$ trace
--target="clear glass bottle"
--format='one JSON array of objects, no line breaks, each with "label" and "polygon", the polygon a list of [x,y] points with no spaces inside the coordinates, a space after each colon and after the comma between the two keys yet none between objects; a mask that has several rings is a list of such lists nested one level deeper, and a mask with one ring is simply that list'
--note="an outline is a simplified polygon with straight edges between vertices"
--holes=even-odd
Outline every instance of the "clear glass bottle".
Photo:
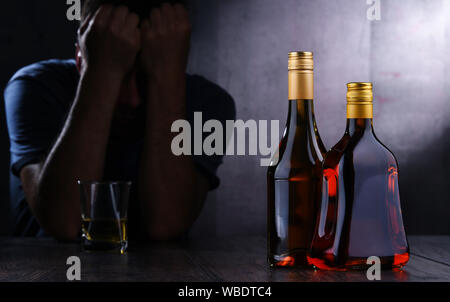
[{"label": "clear glass bottle", "polygon": [[271,266],[288,266],[307,265],[306,255],[312,238],[317,199],[320,192],[319,184],[322,177],[321,165],[325,152],[325,148],[320,138],[315,121],[313,101],[313,54],[309,52],[290,52],[289,57],[289,109],[286,128],[277,153],[268,169],[268,261]]},{"label": "clear glass bottle", "polygon": [[403,223],[398,186],[398,166],[396,158],[391,151],[378,140],[373,129],[372,83],[349,83],[347,95],[347,125],[344,137],[326,154],[323,164],[323,175],[322,196],[317,218],[315,231],[307,261],[316,268],[334,270],[365,269],[373,264],[366,264],[368,256],[376,256],[380,258],[382,268],[399,268],[405,265],[409,258],[409,248]]}]

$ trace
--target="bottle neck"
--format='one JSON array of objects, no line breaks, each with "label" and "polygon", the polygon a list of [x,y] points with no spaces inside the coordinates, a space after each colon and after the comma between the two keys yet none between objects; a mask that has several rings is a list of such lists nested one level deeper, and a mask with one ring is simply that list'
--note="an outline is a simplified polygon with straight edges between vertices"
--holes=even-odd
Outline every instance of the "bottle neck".
[{"label": "bottle neck", "polygon": [[307,132],[314,133],[315,129],[315,123],[314,110],[313,99],[309,100],[289,100],[288,127],[291,129],[302,129]]},{"label": "bottle neck", "polygon": [[288,75],[288,100],[312,100],[314,97],[314,79],[313,81],[314,76],[312,70],[289,70]]},{"label": "bottle neck", "polygon": [[373,119],[371,118],[347,118],[346,133],[351,136],[358,135],[363,135],[367,133],[373,134]]},{"label": "bottle neck", "polygon": [[[289,108],[288,127],[296,127],[301,125],[310,127],[314,125],[314,111],[313,104],[314,92],[313,69],[290,69],[288,73],[288,90]],[[313,131],[314,127],[312,127]]]}]

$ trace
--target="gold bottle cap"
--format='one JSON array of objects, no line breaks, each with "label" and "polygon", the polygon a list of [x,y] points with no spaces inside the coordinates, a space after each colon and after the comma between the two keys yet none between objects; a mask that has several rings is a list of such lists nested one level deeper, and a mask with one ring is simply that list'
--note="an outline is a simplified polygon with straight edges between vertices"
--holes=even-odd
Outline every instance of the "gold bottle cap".
[{"label": "gold bottle cap", "polygon": [[352,82],[347,84],[347,102],[372,102],[373,98],[373,94],[372,90],[373,86],[372,83],[368,82]]},{"label": "gold bottle cap", "polygon": [[368,82],[352,82],[347,84],[347,118],[373,118],[373,93],[372,91],[373,87],[372,83]]},{"label": "gold bottle cap", "polygon": [[293,52],[290,52],[288,56],[289,60],[288,61],[288,69],[291,70],[308,70],[312,71],[314,66],[313,59],[313,54],[312,52],[302,51],[297,51]]},{"label": "gold bottle cap", "polygon": [[289,74],[288,78],[289,84],[289,93],[288,91],[289,100],[313,100],[313,70],[314,66],[313,59],[313,53],[304,51],[296,51],[294,52],[290,52],[288,56],[288,64]]}]

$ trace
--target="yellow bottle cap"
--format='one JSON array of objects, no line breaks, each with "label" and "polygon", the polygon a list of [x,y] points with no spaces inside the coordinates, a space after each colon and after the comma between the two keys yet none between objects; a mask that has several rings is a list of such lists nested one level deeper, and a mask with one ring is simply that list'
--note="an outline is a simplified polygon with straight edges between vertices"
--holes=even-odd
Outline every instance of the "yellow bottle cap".
[{"label": "yellow bottle cap", "polygon": [[347,118],[373,118],[373,87],[372,83],[368,82],[352,82],[347,84]]},{"label": "yellow bottle cap", "polygon": [[308,51],[296,51],[294,52],[290,52],[288,56],[288,69],[291,70],[310,70],[312,71],[314,67],[313,58],[313,53]]},{"label": "yellow bottle cap", "polygon": [[295,51],[289,53],[288,58],[288,66],[289,74],[288,78],[289,84],[289,100],[312,100],[314,95],[313,90],[313,70],[314,68],[313,53],[308,51]]}]

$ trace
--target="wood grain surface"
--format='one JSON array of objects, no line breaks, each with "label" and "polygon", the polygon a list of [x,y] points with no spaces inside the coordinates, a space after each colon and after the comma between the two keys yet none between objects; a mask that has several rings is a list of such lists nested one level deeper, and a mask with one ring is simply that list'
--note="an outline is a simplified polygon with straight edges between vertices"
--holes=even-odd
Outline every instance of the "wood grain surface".
[{"label": "wood grain surface", "polygon": [[[328,282],[339,281],[343,282],[368,281],[365,272],[340,272],[318,271],[308,268],[270,269],[266,262],[266,239],[262,237],[231,237],[229,238],[211,238],[207,240],[188,240],[173,243],[155,243],[144,245],[131,245],[126,255],[104,252],[83,252],[78,243],[60,243],[50,239],[20,238],[0,238],[0,281],[66,281],[66,261],[69,256],[78,256],[81,260],[81,281],[191,281],[246,281],[253,282],[280,281],[311,282],[324,281]],[[402,271],[382,271],[381,276],[382,281],[450,281],[450,236],[410,236],[411,259]]]}]

